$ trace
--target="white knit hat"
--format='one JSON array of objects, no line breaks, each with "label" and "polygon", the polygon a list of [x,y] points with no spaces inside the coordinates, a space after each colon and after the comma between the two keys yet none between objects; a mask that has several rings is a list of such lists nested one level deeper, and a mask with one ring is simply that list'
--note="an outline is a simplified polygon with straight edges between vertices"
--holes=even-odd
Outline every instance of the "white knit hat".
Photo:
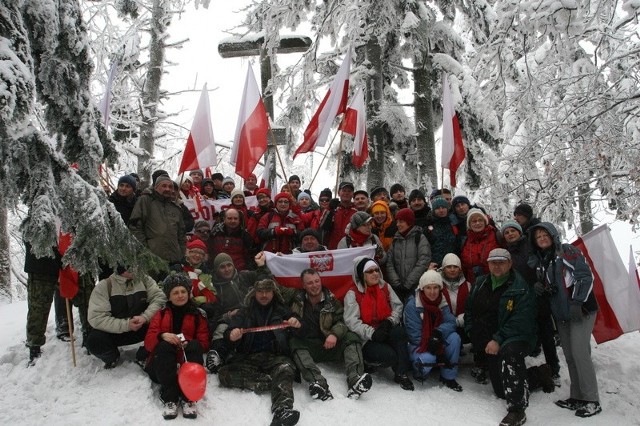
[{"label": "white knit hat", "polygon": [[435,270],[427,270],[419,279],[418,289],[421,290],[425,287],[430,284],[434,284],[438,285],[441,290],[443,287],[443,281],[440,273]]},{"label": "white knit hat", "polygon": [[453,253],[449,253],[444,256],[444,257],[442,261],[442,268],[444,268],[448,266],[456,266],[460,268],[461,268],[461,261],[459,257],[455,254]]}]

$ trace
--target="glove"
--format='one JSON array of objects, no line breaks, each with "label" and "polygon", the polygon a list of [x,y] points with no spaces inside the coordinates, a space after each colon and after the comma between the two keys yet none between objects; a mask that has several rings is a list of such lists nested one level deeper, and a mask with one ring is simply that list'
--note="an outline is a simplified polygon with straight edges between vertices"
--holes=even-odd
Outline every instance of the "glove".
[{"label": "glove", "polygon": [[329,200],[329,209],[331,210],[335,210],[340,204],[340,200],[336,198]]},{"label": "glove", "polygon": [[382,329],[386,332],[389,333],[393,327],[393,323],[388,319],[385,319],[379,324],[378,329]]},{"label": "glove", "polygon": [[437,329],[434,329],[430,338],[427,343],[427,348],[428,352],[434,355],[438,356],[444,354],[444,339],[441,331]]},{"label": "glove", "polygon": [[533,286],[534,292],[535,290],[536,295],[541,296],[545,295],[546,289],[543,283],[539,282],[535,282]]},{"label": "glove", "polygon": [[276,236],[281,236],[286,235],[287,228],[285,227],[276,227],[278,228],[274,228],[274,232]]},{"label": "glove", "polygon": [[583,317],[582,307],[582,303],[578,302],[571,302],[569,305],[569,317],[571,321],[573,321],[577,322],[582,321]]},{"label": "glove", "polygon": [[285,227],[284,230],[284,234],[288,236],[293,236],[295,233],[295,229],[290,227]]},{"label": "glove", "polygon": [[218,372],[223,363],[222,358],[216,350],[212,350],[207,353],[205,365],[210,372],[214,374]]},{"label": "glove", "polygon": [[380,325],[374,332],[371,338],[372,341],[377,342],[384,342],[388,340],[389,338],[389,332],[381,327]]}]

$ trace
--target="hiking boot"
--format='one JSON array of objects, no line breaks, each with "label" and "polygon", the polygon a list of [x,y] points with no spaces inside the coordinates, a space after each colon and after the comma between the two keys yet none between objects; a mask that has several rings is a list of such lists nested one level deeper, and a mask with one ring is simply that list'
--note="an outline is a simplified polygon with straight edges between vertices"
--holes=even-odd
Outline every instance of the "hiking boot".
[{"label": "hiking boot", "polygon": [[401,388],[404,390],[414,391],[414,387],[413,383],[409,377],[405,374],[400,374],[402,375],[395,375],[394,380],[394,382],[400,384]]},{"label": "hiking boot", "polygon": [[457,392],[462,392],[463,390],[462,386],[454,379],[446,379],[442,377],[440,377],[440,382],[444,384],[447,388],[451,389]]},{"label": "hiking boot", "polygon": [[60,340],[64,342],[69,342],[71,341],[71,337],[69,333],[67,332],[58,333],[56,337]]},{"label": "hiking boot", "polygon": [[183,418],[193,419],[197,418],[197,410],[196,403],[194,402],[189,401],[185,401],[182,406]]},{"label": "hiking boot", "polygon": [[169,420],[174,419],[177,417],[178,413],[178,406],[176,402],[165,402],[163,406],[163,410],[162,415],[165,420]]},{"label": "hiking boot", "polygon": [[601,412],[602,410],[601,406],[600,406],[599,402],[595,401],[586,401],[576,410],[575,414],[576,416],[584,418],[593,416]]},{"label": "hiking boot", "polygon": [[518,426],[524,424],[526,421],[526,416],[524,410],[518,411],[509,412],[501,421],[499,426]]},{"label": "hiking boot", "polygon": [[207,368],[211,373],[216,374],[219,370],[222,364],[222,358],[216,350],[212,350],[207,353],[205,364]]},{"label": "hiking boot", "polygon": [[538,379],[544,393],[550,393],[554,392],[556,386],[553,377],[551,367],[547,364],[543,364],[537,367]]},{"label": "hiking boot", "polygon": [[288,408],[278,408],[274,413],[273,420],[272,418],[271,426],[292,426],[298,423],[300,415],[299,411]]},{"label": "hiking boot", "polygon": [[115,368],[118,364],[120,358],[120,354],[118,351],[116,358],[113,360],[105,362],[104,367],[104,369],[111,369]]},{"label": "hiking boot", "polygon": [[481,367],[473,367],[471,370],[471,375],[475,380],[477,383],[482,384],[487,384],[488,382],[487,370]]},{"label": "hiking boot", "polygon": [[41,350],[40,346],[33,346],[29,347],[29,358],[30,362],[33,362],[35,359],[40,357],[42,353]]},{"label": "hiking boot", "polygon": [[310,396],[314,399],[318,399],[322,401],[325,401],[329,399],[333,399],[333,395],[329,390],[327,385],[323,386],[320,382],[316,381],[309,385],[309,392]]},{"label": "hiking boot", "polygon": [[584,401],[572,398],[567,398],[569,399],[555,401],[555,405],[559,407],[575,411],[576,410],[581,407],[584,403]]},{"label": "hiking boot", "polygon": [[362,394],[367,392],[371,388],[372,384],[372,378],[370,374],[366,373],[360,376],[358,380],[354,384],[354,385],[349,388],[348,392],[347,397],[354,399],[358,399]]}]

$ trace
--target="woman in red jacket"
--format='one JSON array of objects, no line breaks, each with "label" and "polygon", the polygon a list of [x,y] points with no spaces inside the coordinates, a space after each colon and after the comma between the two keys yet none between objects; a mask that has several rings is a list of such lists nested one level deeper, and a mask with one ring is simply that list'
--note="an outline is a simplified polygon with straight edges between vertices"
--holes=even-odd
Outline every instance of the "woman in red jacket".
[{"label": "woman in red jacket", "polygon": [[184,399],[183,412],[184,418],[197,418],[197,413],[195,403],[187,400],[181,393],[178,385],[176,364],[184,362],[185,358],[190,362],[203,364],[203,355],[208,349],[208,330],[206,318],[202,315],[190,297],[191,281],[185,274],[175,274],[168,277],[164,280],[163,285],[168,300],[166,307],[157,312],[151,320],[144,342],[145,349],[150,353],[147,359],[145,370],[153,381],[160,384],[160,396],[164,404],[163,415],[164,419],[172,419],[177,417],[180,399]]},{"label": "woman in red jacket", "polygon": [[473,208],[467,212],[467,235],[462,237],[463,243],[462,243],[460,259],[462,263],[462,268],[464,275],[469,282],[473,285],[478,277],[489,273],[487,258],[491,250],[502,246],[497,233],[496,228],[491,225],[488,217],[481,209]]}]

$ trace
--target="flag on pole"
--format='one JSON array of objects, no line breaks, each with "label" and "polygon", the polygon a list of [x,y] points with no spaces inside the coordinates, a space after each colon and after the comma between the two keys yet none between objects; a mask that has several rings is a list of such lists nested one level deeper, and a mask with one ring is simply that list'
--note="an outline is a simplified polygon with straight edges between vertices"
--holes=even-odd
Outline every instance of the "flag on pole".
[{"label": "flag on pole", "polygon": [[212,127],[210,117],[210,106],[206,83],[202,90],[190,132],[179,169],[178,174],[191,170],[200,169],[217,164],[217,159]]},{"label": "flag on pole", "polygon": [[236,167],[236,173],[246,180],[253,171],[259,160],[267,149],[267,135],[269,128],[269,121],[267,113],[259,91],[257,83],[251,67],[249,65],[245,82],[244,92],[241,104],[233,147],[231,152],[230,163]]},{"label": "flag on pole", "polygon": [[640,329],[640,290],[636,281],[631,284],[628,270],[621,259],[607,225],[602,225],[577,239],[573,244],[580,249],[585,256],[594,276],[593,291],[599,306],[593,331],[593,335],[597,343],[602,343],[616,338],[625,333]]},{"label": "flag on pole", "polygon": [[270,177],[270,173],[272,165],[273,160],[273,156],[269,156],[266,161],[264,167],[261,179],[259,186],[259,188],[264,188],[268,187]]},{"label": "flag on pole", "polygon": [[354,259],[359,256],[365,256],[373,258],[375,254],[375,246],[362,247],[303,253],[297,253],[281,256],[265,251],[267,265],[277,281],[283,286],[297,288],[301,288],[300,275],[303,270],[309,268],[315,269],[321,277],[323,286],[331,291],[341,301],[353,284],[352,276],[354,265]]},{"label": "flag on pole", "polygon": [[304,132],[304,139],[302,144],[298,147],[293,156],[294,160],[298,154],[314,151],[316,147],[321,147],[325,145],[327,139],[334,120],[336,116],[346,111],[348,94],[351,54],[349,49],[342,64],[339,69],[328,91]]},{"label": "flag on pole", "polygon": [[[73,299],[79,290],[79,274],[70,266],[68,265],[59,270],[59,290],[62,297],[69,299]],[[61,256],[63,256],[72,243],[72,234],[63,232],[59,229],[58,240],[58,250]]]},{"label": "flag on pole", "polygon": [[368,143],[366,131],[366,110],[363,90],[359,88],[354,96],[350,106],[346,109],[345,117],[340,127],[341,130],[354,136],[354,150],[352,156],[352,162],[357,169],[361,168],[368,157]]},{"label": "flag on pole", "polygon": [[117,62],[113,62],[110,69],[107,81],[105,88],[105,92],[103,97],[99,105],[99,109],[102,115],[103,119],[104,126],[108,127],[110,120],[110,105],[112,98],[112,89],[115,76],[117,68]]},{"label": "flag on pole", "polygon": [[[638,274],[637,266],[636,264],[632,246],[630,244],[629,263],[629,276],[630,284],[629,282],[630,287],[638,286],[640,289],[640,277]],[[638,301],[638,306],[640,306],[640,297]],[[637,294],[640,296],[640,293]]]},{"label": "flag on pole", "polygon": [[451,187],[456,187],[456,173],[466,154],[465,153],[458,117],[455,111],[449,83],[446,74],[443,78],[443,116],[442,139],[442,146],[441,167],[449,170],[450,180]]}]

